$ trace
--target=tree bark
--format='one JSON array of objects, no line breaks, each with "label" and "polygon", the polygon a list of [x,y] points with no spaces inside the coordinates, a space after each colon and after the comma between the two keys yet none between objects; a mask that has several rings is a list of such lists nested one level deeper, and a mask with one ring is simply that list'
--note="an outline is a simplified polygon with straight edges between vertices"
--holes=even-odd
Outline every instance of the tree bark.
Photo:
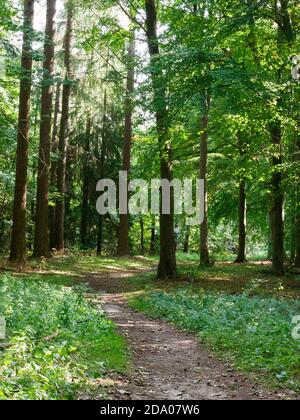
[{"label": "tree bark", "polygon": [[[133,105],[134,82],[135,72],[134,66],[135,52],[135,35],[132,31],[132,38],[129,45],[128,52],[128,62],[127,83],[126,88],[125,111],[124,145],[123,148],[123,164],[122,169],[127,172],[129,183],[131,164],[131,154],[133,123],[132,125]],[[118,235],[118,256],[126,256],[130,254],[129,235],[129,225],[128,202],[127,200],[127,214],[120,214],[120,221]]]},{"label": "tree bark", "polygon": [[183,248],[183,252],[187,254],[188,252],[189,254],[189,248],[190,232],[190,226],[186,226],[185,229],[185,234]]},{"label": "tree bark", "polygon": [[270,208],[268,214],[269,233],[268,238],[268,254],[267,259],[271,261],[272,261],[273,245],[273,210],[274,209]]},{"label": "tree bark", "polygon": [[[155,0],[145,0],[146,18],[146,33],[151,61],[152,66],[151,74],[153,89],[157,131],[161,155],[160,171],[161,175],[161,179],[166,179],[171,182],[173,177],[172,172],[172,153],[171,146],[167,140],[168,132],[166,97],[165,87],[161,82],[163,74],[160,67],[157,62],[160,56],[158,35],[157,34],[157,13]],[[158,270],[158,277],[162,279],[167,278],[172,278],[177,276],[176,258],[176,249],[174,233],[174,200],[172,196],[171,210],[170,214],[163,214],[162,208],[160,212],[160,260]]]},{"label": "tree bark", "polygon": [[[299,118],[297,130],[295,157],[296,167],[296,186],[295,191],[296,189],[295,221],[295,225],[294,229],[295,233],[295,259],[294,263],[295,267],[300,267],[300,112],[298,118]],[[298,96],[300,100],[300,93]]]},{"label": "tree bark", "polygon": [[86,130],[86,135],[84,149],[83,179],[82,194],[81,219],[81,244],[84,249],[87,249],[88,245],[88,232],[89,210],[89,164],[88,160],[90,152],[90,146],[91,124],[91,120],[88,118]]},{"label": "tree bark", "polygon": [[236,261],[238,263],[244,263],[246,260],[246,222],[247,204],[246,199],[245,182],[243,179],[240,183],[239,188],[239,234],[238,255]]},{"label": "tree bark", "polygon": [[18,134],[17,142],[16,163],[16,174],[14,200],[13,215],[13,220],[10,255],[10,260],[21,263],[26,261],[26,206],[27,184],[28,155],[30,128],[30,104],[32,80],[32,66],[33,62],[32,55],[32,37],[34,9],[34,0],[24,0],[24,13],[23,36],[23,42],[21,63],[22,71],[20,84],[19,103]]},{"label": "tree bark", "polygon": [[[52,154],[56,156],[51,161],[50,180],[50,187],[53,192],[56,190],[57,180],[57,162],[56,155],[58,150],[58,130],[59,126],[58,123],[60,111],[61,88],[61,84],[62,83],[58,82],[56,87],[55,110],[54,108],[53,126],[52,133],[51,146]],[[51,205],[49,208],[49,216],[50,238],[50,251],[55,247],[54,239],[55,231],[55,206]]]},{"label": "tree bark", "polygon": [[278,14],[280,15],[279,26],[278,25],[279,32],[278,30],[279,36],[279,43],[287,43],[290,45],[292,45],[295,39],[295,35],[294,30],[292,23],[291,17],[289,11],[289,4],[290,0],[279,0],[280,6],[280,10],[278,10]]},{"label": "tree bark", "polygon": [[104,216],[100,215],[98,217],[98,225],[97,242],[97,255],[100,256],[102,255],[103,251],[103,217]]},{"label": "tree bark", "polygon": [[295,267],[300,267],[300,210],[299,201],[300,199],[298,195],[297,211],[296,215],[295,230],[295,241],[296,239],[295,248],[295,264],[294,262]]},{"label": "tree bark", "polygon": [[[107,96],[107,92],[105,89],[104,93],[103,104],[103,112],[102,135],[102,139],[100,157],[100,176],[103,180],[105,176],[105,162],[107,151]],[[98,227],[97,250],[97,255],[101,257],[103,250],[103,236],[104,216],[99,214],[98,219]]]},{"label": "tree bark", "polygon": [[144,221],[142,217],[140,219],[140,223],[141,239],[141,255],[144,255],[145,251],[144,238]]},{"label": "tree bark", "polygon": [[45,33],[44,54],[43,77],[41,103],[41,117],[40,134],[39,157],[37,185],[35,223],[34,258],[50,257],[49,230],[49,175],[50,169],[51,131],[52,106],[53,88],[54,50],[55,24],[56,4],[56,0],[47,0],[46,24]]},{"label": "tree bark", "polygon": [[156,220],[155,215],[152,215],[151,233],[150,248],[150,254],[153,255],[156,253]]},{"label": "tree bark", "polygon": [[273,228],[272,259],[272,270],[275,275],[284,275],[284,221],[283,217],[284,201],[284,196],[282,184],[283,176],[281,170],[278,166],[282,164],[281,137],[281,126],[279,122],[276,122],[271,128],[272,143],[274,147],[273,165],[272,186],[272,202]]},{"label": "tree bark", "polygon": [[72,21],[72,7],[67,3],[67,20],[65,37],[64,42],[64,53],[65,75],[65,79],[63,84],[62,111],[59,138],[59,157],[57,167],[57,190],[59,197],[56,202],[55,217],[55,224],[54,247],[57,251],[63,251],[65,245],[64,228],[65,208],[66,176],[66,169],[67,153],[69,130],[69,107],[71,92],[71,62],[70,64],[71,56]]},{"label": "tree bark", "polygon": [[[283,216],[284,206],[284,194],[282,182],[283,180],[283,174],[279,165],[281,165],[283,160],[282,147],[282,127],[280,121],[276,121],[271,124],[270,131],[273,146],[274,150],[273,163],[272,188],[273,216],[273,244],[272,251],[273,255],[272,270],[276,275],[283,275],[284,273],[285,252],[284,247],[284,220]],[[278,47],[279,51],[285,44],[291,45],[294,40],[294,33],[288,8],[289,0],[280,0],[279,2],[275,2],[275,11],[278,16]],[[279,72],[278,84],[281,80],[281,76]],[[278,105],[282,102],[282,98],[279,98]]]},{"label": "tree bark", "polygon": [[208,155],[208,136],[209,114],[211,99],[209,94],[206,90],[203,105],[203,115],[201,119],[201,130],[200,153],[200,179],[204,179],[204,192],[205,196],[204,211],[204,220],[200,228],[200,265],[205,266],[210,266],[210,261],[208,243],[208,208],[207,177]]}]

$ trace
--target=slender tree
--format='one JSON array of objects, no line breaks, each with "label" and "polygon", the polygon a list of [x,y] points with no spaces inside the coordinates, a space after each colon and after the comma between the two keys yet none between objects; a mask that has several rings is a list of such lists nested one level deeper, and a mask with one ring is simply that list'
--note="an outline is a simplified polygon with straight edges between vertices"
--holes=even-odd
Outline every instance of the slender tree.
[{"label": "slender tree", "polygon": [[282,147],[281,143],[282,141],[281,126],[280,122],[275,122],[270,129],[271,137],[273,146],[275,149],[272,160],[273,167],[272,182],[271,181],[272,189],[272,232],[273,230],[272,239],[272,270],[275,274],[282,275],[284,272],[284,221],[283,217],[284,203],[284,193],[282,185],[283,177],[280,167],[283,159],[282,152]]},{"label": "slender tree", "polygon": [[153,255],[155,254],[156,250],[156,219],[155,215],[152,215],[151,226],[151,231],[150,248],[150,254]]},{"label": "slender tree", "polygon": [[[245,176],[244,174],[240,177],[239,184],[239,207],[238,211],[239,227],[239,232],[238,253],[236,263],[244,263],[246,260],[246,236],[247,214],[247,208],[246,189],[246,185]],[[245,159],[246,153],[241,134],[239,134],[238,143],[239,154],[240,160],[240,165],[243,166],[244,159]],[[243,171],[243,167],[241,168]]]},{"label": "slender tree", "polygon": [[84,156],[83,171],[82,169],[83,175],[82,195],[81,218],[81,244],[84,249],[87,249],[88,243],[88,230],[89,222],[88,224],[89,214],[89,190],[90,180],[89,163],[88,161],[90,153],[91,122],[91,118],[88,118],[85,137],[84,140]]},{"label": "slender tree", "polygon": [[190,226],[186,226],[185,229],[185,233],[183,245],[183,251],[184,253],[188,253],[189,251],[190,232]]},{"label": "slender tree", "polygon": [[[298,118],[298,124],[297,128],[296,141],[295,160],[297,164],[296,175],[297,179],[296,180],[297,184],[296,185],[296,203],[295,208],[296,212],[295,219],[295,225],[294,229],[295,233],[295,259],[294,263],[296,267],[300,267],[300,187],[299,183],[300,177],[300,112]],[[300,91],[298,96],[300,100]]]},{"label": "slender tree", "polygon": [[49,184],[50,162],[51,138],[52,99],[53,95],[53,81],[54,59],[55,16],[56,12],[56,0],[47,0],[46,23],[45,33],[44,52],[43,77],[42,87],[41,106],[40,140],[39,149],[39,158],[37,184],[35,223],[34,257],[50,257],[49,232]]},{"label": "slender tree", "polygon": [[[131,38],[128,49],[128,60],[127,83],[126,87],[125,110],[125,123],[124,134],[123,157],[123,162],[122,169],[128,173],[128,181],[130,176],[131,162],[132,131],[133,102],[134,84],[135,71],[134,67],[135,53],[135,36],[134,31],[132,31]],[[118,256],[125,256],[130,254],[129,239],[129,225],[128,202],[127,200],[127,210],[126,214],[120,214],[120,219],[118,237]]]},{"label": "slender tree", "polygon": [[[284,264],[285,260],[284,243],[284,204],[283,175],[281,167],[283,162],[282,129],[282,125],[280,120],[277,117],[270,125],[270,132],[272,144],[274,149],[272,163],[273,167],[272,182],[272,201],[273,223],[272,266],[272,270],[275,274],[282,275],[284,274]],[[279,2],[275,2],[274,11],[277,15],[278,31],[278,50],[284,49],[286,44],[292,45],[294,38],[294,33],[291,19],[288,8],[289,6],[289,0],[280,0]],[[279,108],[282,103],[282,98],[279,98],[277,104]],[[279,71],[278,82],[281,80],[281,75]]]},{"label": "slender tree", "polygon": [[[56,156],[58,149],[58,136],[60,108],[61,96],[61,84],[59,81],[56,86],[55,105],[54,111],[53,124],[51,144],[52,158],[51,162],[50,179],[50,187],[52,191],[56,190],[57,180],[57,161]],[[55,206],[51,205],[49,208],[49,216],[50,238],[50,249],[52,250],[55,246],[54,242],[55,228]]]},{"label": "slender tree", "polygon": [[16,174],[14,200],[13,215],[13,221],[11,242],[10,261],[21,262],[26,261],[26,206],[27,184],[28,156],[30,128],[30,105],[32,81],[32,67],[33,63],[32,52],[33,17],[34,17],[34,0],[24,0],[23,42],[21,64],[21,75],[19,99],[18,137],[17,140],[16,165]]},{"label": "slender tree", "polygon": [[141,255],[144,255],[145,251],[144,234],[144,221],[142,215],[140,218],[140,233],[141,231],[140,243]]},{"label": "slender tree", "polygon": [[[108,139],[107,137],[108,133],[107,126],[108,121],[107,114],[107,92],[105,88],[104,92],[103,103],[103,112],[102,129],[101,142],[99,167],[100,171],[100,178],[104,180],[105,174],[105,164],[107,153],[107,143]],[[98,219],[98,223],[97,246],[97,255],[101,257],[103,250],[103,234],[104,216],[99,214]]]},{"label": "slender tree", "polygon": [[246,260],[246,214],[247,210],[246,193],[246,185],[245,180],[241,180],[239,184],[239,234],[238,253],[236,261],[238,263],[244,263]]},{"label": "slender tree", "polygon": [[[161,82],[163,76],[161,67],[158,62],[160,56],[159,43],[157,31],[157,13],[155,0],[145,0],[146,18],[146,33],[149,51],[152,64],[151,69],[151,73],[154,96],[154,101],[157,131],[159,142],[161,156],[160,167],[161,179],[165,179],[172,182],[172,151],[170,143],[168,141],[168,115],[166,103],[166,94],[164,85]],[[176,277],[177,273],[176,262],[176,249],[174,231],[174,201],[171,197],[171,210],[170,214],[163,214],[162,208],[160,214],[160,259],[158,271],[158,278]]]},{"label": "slender tree", "polygon": [[201,119],[201,130],[200,153],[200,179],[204,179],[204,191],[205,195],[204,212],[204,220],[200,228],[200,264],[203,266],[208,266],[210,262],[208,243],[208,204],[207,200],[208,196],[207,189],[207,177],[208,155],[208,141],[209,135],[208,131],[209,121],[209,115],[211,99],[210,95],[207,90],[204,95],[203,108],[203,115]]},{"label": "slender tree", "polygon": [[65,79],[63,83],[62,106],[59,140],[59,156],[57,166],[57,189],[59,196],[56,202],[55,217],[55,224],[54,247],[59,251],[63,251],[65,246],[64,229],[65,205],[66,179],[66,173],[67,153],[69,130],[69,109],[72,85],[71,62],[71,50],[72,28],[72,22],[73,16],[71,3],[67,3],[67,19],[64,43],[64,55],[65,75]]}]

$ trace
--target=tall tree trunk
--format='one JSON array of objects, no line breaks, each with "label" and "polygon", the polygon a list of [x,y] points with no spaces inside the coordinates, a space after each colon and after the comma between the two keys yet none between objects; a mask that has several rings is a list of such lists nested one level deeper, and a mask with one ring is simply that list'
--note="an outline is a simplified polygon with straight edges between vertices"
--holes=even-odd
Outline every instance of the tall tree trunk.
[{"label": "tall tree trunk", "polygon": [[[133,99],[135,70],[134,68],[135,52],[135,35],[132,31],[132,38],[129,45],[128,52],[128,61],[127,84],[126,88],[125,111],[124,145],[123,148],[123,171],[126,171],[128,176],[128,182],[130,177],[131,161],[132,132]],[[125,256],[130,254],[129,237],[129,225],[128,202],[127,200],[127,214],[120,214],[120,221],[118,235],[118,256]]]},{"label": "tall tree trunk", "polygon": [[258,46],[257,42],[256,27],[254,5],[253,0],[247,0],[248,12],[249,31],[248,40],[248,44],[252,52],[252,53],[257,69],[260,69],[261,65],[261,61],[259,55]]},{"label": "tall tree trunk", "polygon": [[[274,150],[273,163],[272,188],[273,216],[273,257],[272,270],[276,275],[284,275],[284,263],[285,259],[284,242],[284,221],[283,217],[284,205],[284,194],[282,182],[283,180],[283,174],[279,165],[281,165],[283,160],[282,149],[282,127],[280,121],[276,121],[271,124],[270,130],[271,138]],[[275,12],[277,13],[279,21],[278,24],[278,50],[281,50],[284,45],[287,44],[291,45],[294,40],[294,33],[288,8],[289,0],[280,0],[279,2],[275,2]],[[279,71],[278,83],[281,83],[281,76]],[[283,99],[279,97],[278,105],[282,103]]]},{"label": "tall tree trunk", "polygon": [[97,255],[100,256],[102,255],[103,251],[103,217],[104,216],[100,215],[98,217],[98,225],[97,242]]},{"label": "tall tree trunk", "polygon": [[17,142],[16,165],[16,175],[14,199],[12,235],[11,240],[10,261],[21,262],[26,261],[26,206],[27,184],[28,155],[30,128],[30,104],[32,80],[32,66],[33,62],[32,55],[32,37],[34,9],[34,0],[24,0],[24,14],[23,37],[22,57],[21,62],[22,71],[20,84],[19,103],[18,134]]},{"label": "tall tree trunk", "polygon": [[244,263],[246,260],[246,215],[247,211],[246,198],[246,193],[245,188],[246,184],[244,180],[240,180],[239,191],[239,234],[238,255],[236,261],[238,263]]},{"label": "tall tree trunk", "polygon": [[71,62],[70,64],[71,56],[72,21],[72,7],[68,2],[67,7],[67,17],[66,30],[64,42],[64,52],[65,76],[65,80],[63,84],[62,110],[59,139],[59,157],[57,167],[57,189],[59,196],[56,202],[55,219],[55,228],[54,247],[59,251],[63,251],[65,246],[64,241],[64,223],[65,211],[66,169],[67,153],[69,130],[69,107],[71,92]]},{"label": "tall tree trunk", "polygon": [[153,255],[155,254],[156,250],[156,220],[155,215],[152,215],[151,232],[150,249],[150,254]]},{"label": "tall tree trunk", "polygon": [[283,217],[284,201],[284,195],[282,183],[283,177],[281,170],[278,166],[282,164],[281,137],[281,126],[279,122],[271,126],[271,131],[272,143],[274,147],[273,166],[274,169],[272,177],[272,203],[273,225],[272,262],[272,270],[276,275],[284,275],[284,221]]},{"label": "tall tree trunk", "polygon": [[300,210],[299,206],[300,208],[299,202],[300,198],[298,195],[297,211],[296,215],[295,230],[295,237],[296,241],[295,246],[295,267],[300,267]]},{"label": "tall tree trunk", "polygon": [[[56,156],[58,149],[58,130],[59,126],[58,124],[60,112],[61,87],[61,82],[58,82],[56,88],[56,93],[54,113],[52,134],[51,145],[52,155],[56,155],[52,160],[51,164],[50,177],[50,187],[53,192],[56,190],[57,180],[57,161]],[[50,245],[51,251],[55,246],[54,240],[55,230],[55,206],[51,205],[49,208]]]},{"label": "tall tree trunk", "polygon": [[[296,150],[295,156],[296,168],[296,192],[295,221],[295,225],[294,229],[295,233],[295,266],[300,268],[300,113],[299,111],[298,120],[296,143]],[[300,91],[298,97],[300,102]]]},{"label": "tall tree trunk", "polygon": [[270,208],[268,214],[269,233],[268,238],[268,254],[267,259],[271,261],[272,260],[273,246],[273,208]]},{"label": "tall tree trunk", "polygon": [[185,226],[185,234],[184,238],[183,251],[184,253],[188,253],[189,252],[189,248],[190,232],[190,226]]},{"label": "tall tree trunk", "polygon": [[[171,182],[173,177],[172,172],[172,152],[170,144],[167,140],[168,132],[166,97],[165,87],[161,84],[162,76],[162,71],[158,61],[160,55],[159,48],[159,42],[157,34],[157,17],[156,4],[155,0],[145,0],[146,16],[146,33],[152,66],[152,81],[154,96],[154,103],[156,118],[157,131],[161,155],[160,171],[161,179],[166,179]],[[176,277],[177,273],[176,260],[176,249],[174,233],[174,198],[172,192],[171,205],[171,210],[170,214],[163,214],[162,207],[160,213],[160,259],[158,271],[158,278]]]},{"label": "tall tree trunk", "polygon": [[37,258],[50,256],[49,231],[49,211],[48,207],[49,201],[49,178],[50,164],[51,136],[52,99],[53,95],[53,81],[52,83],[54,64],[54,44],[55,28],[56,0],[47,0],[46,25],[45,32],[44,55],[42,95],[41,98],[41,117],[40,134],[39,157],[36,202],[34,251],[33,255]]},{"label": "tall tree trunk", "polygon": [[[290,0],[279,0],[280,6],[280,10],[278,10],[278,14],[280,18],[280,24],[278,28],[279,38],[279,42],[280,44],[285,43],[292,45],[295,40],[295,36],[294,29],[292,23],[291,17],[289,11],[289,6]],[[278,8],[278,4],[277,2],[277,6]]]},{"label": "tall tree trunk", "polygon": [[84,158],[85,160],[83,166],[83,178],[82,195],[81,218],[81,244],[85,250],[88,246],[88,230],[89,208],[89,164],[88,160],[90,152],[90,142],[91,126],[91,122],[90,117],[87,122],[86,135],[84,149]]},{"label": "tall tree trunk", "polygon": [[207,177],[208,155],[208,137],[209,114],[211,99],[209,94],[206,90],[203,105],[203,115],[201,119],[201,130],[200,153],[200,179],[204,179],[204,192],[205,196],[204,211],[204,220],[200,228],[200,263],[202,266],[206,266],[210,265],[210,261],[208,245],[208,208]]},{"label": "tall tree trunk", "polygon": [[140,244],[141,242],[141,255],[144,255],[145,251],[144,236],[144,221],[142,217],[140,219],[140,225],[141,239]]},{"label": "tall tree trunk", "polygon": [[[103,112],[102,135],[102,139],[100,157],[100,176],[103,180],[105,176],[105,163],[107,146],[106,141],[107,143],[107,92],[105,89],[104,93],[103,108]],[[97,251],[97,255],[101,257],[103,250],[103,236],[104,216],[99,214],[98,219],[98,230]]]}]

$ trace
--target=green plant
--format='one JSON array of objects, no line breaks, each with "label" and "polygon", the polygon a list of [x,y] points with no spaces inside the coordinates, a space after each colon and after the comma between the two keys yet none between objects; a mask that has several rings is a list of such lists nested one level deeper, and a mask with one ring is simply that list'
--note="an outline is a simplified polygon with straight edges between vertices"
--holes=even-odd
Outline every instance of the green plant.
[{"label": "green plant", "polygon": [[7,319],[7,339],[11,346],[0,353],[0,399],[73,399],[77,393],[87,388],[91,391],[96,387],[96,379],[104,376],[109,369],[121,371],[126,368],[126,349],[124,340],[115,333],[114,325],[104,317],[102,309],[92,307],[85,297],[86,288],[77,286],[73,288],[54,284],[49,284],[45,281],[28,279],[18,279],[11,276],[0,277],[0,313]]},{"label": "green plant", "polygon": [[198,333],[200,337],[210,343],[214,349],[230,356],[235,365],[243,370],[265,372],[272,381],[283,383],[291,388],[300,389],[300,342],[295,341],[292,337],[292,319],[294,315],[299,313],[300,309],[298,302],[280,300],[269,297],[265,298],[258,297],[250,298],[247,293],[240,295],[233,295],[200,291],[196,293],[189,288],[181,288],[171,292],[153,291],[133,299],[130,303],[135,309],[143,311],[152,316],[161,318],[174,323],[184,329]]}]

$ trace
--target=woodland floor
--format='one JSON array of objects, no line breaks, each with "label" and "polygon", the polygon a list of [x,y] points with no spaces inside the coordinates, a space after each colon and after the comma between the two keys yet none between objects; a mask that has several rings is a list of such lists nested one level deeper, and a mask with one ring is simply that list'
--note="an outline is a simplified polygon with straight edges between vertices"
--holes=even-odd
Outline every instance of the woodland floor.
[{"label": "woodland floor", "polygon": [[[147,315],[132,303],[150,293],[172,293],[177,290],[193,290],[200,294],[225,292],[225,296],[240,296],[246,291],[250,301],[257,296],[273,299],[280,304],[299,305],[300,291],[300,275],[288,274],[283,278],[270,277],[268,262],[249,263],[239,265],[223,262],[207,269],[199,269],[197,259],[179,257],[179,276],[176,281],[164,282],[155,280],[156,258],[140,257],[121,259],[110,257],[99,258],[92,255],[81,255],[59,256],[48,261],[33,262],[19,273],[4,260],[0,263],[0,273],[11,273],[9,279],[18,279],[33,287],[36,281],[47,284],[51,287],[73,286],[82,283],[88,284],[91,291],[86,296],[97,309],[103,307],[108,317],[117,327],[117,334],[110,330],[105,344],[99,334],[101,346],[89,356],[89,363],[97,370],[97,363],[105,361],[107,367],[99,379],[94,381],[90,393],[87,388],[76,395],[81,399],[103,399],[107,394],[110,399],[125,400],[212,400],[300,399],[299,388],[295,389],[288,388],[284,382],[269,381],[270,377],[263,369],[244,369],[238,365],[234,365],[225,352],[220,352],[205,339],[200,339],[196,329],[191,333],[155,317],[162,318],[155,308]],[[234,339],[230,341],[238,352],[246,349],[248,354],[247,342],[242,335],[239,345]],[[296,367],[292,372],[299,376],[298,353],[293,355],[292,361]],[[78,337],[80,347],[85,354],[88,342]],[[263,318],[260,322],[268,332],[268,325]],[[289,373],[290,360],[279,372],[284,369]],[[280,350],[279,336],[276,336],[275,345]],[[253,305],[245,309],[252,313]],[[289,337],[289,333],[283,332],[282,337]],[[281,306],[275,309],[280,316]],[[269,338],[263,334],[263,342]],[[273,354],[275,365],[277,360]],[[299,306],[295,310],[298,314]]]},{"label": "woodland floor", "polygon": [[133,290],[126,278],[137,275],[138,271],[122,270],[105,274],[88,276],[86,280],[98,295],[97,299],[101,300],[108,317],[116,324],[120,333],[126,337],[132,358],[132,365],[129,373],[123,376],[118,376],[118,385],[109,392],[112,399],[125,400],[251,400],[261,399],[276,400],[290,397],[288,391],[272,391],[265,389],[253,381],[247,376],[232,369],[231,365],[219,360],[209,350],[205,344],[200,342],[193,334],[180,331],[166,322],[152,319],[130,308],[123,294]]}]

